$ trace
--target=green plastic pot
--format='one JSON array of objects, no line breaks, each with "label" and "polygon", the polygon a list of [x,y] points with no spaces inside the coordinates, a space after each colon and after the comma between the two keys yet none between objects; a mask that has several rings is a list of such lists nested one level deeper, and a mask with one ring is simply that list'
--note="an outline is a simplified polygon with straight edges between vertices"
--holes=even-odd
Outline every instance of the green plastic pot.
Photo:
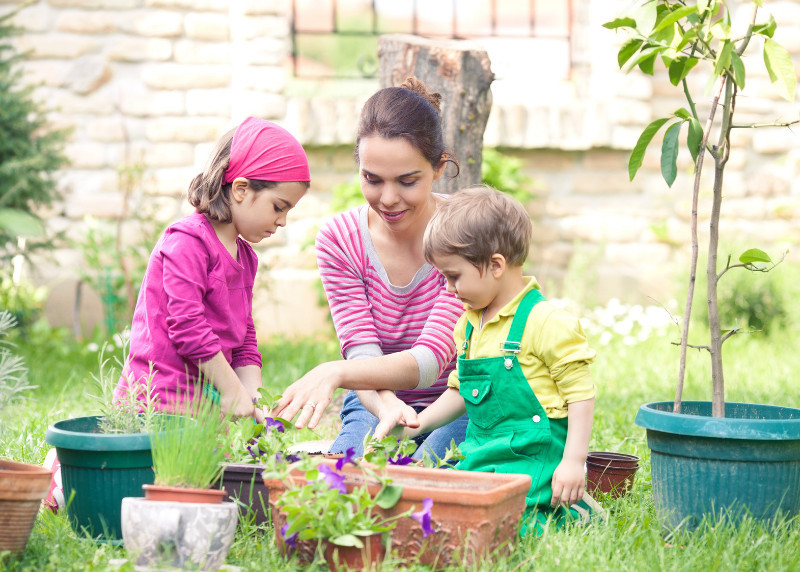
[{"label": "green plastic pot", "polygon": [[653,402],[641,406],[635,420],[636,424],[646,429],[648,446],[651,451],[651,477],[656,512],[662,525],[669,529],[681,527],[694,530],[706,516],[715,520],[723,515],[736,523],[747,515],[762,521],[771,521],[781,514],[790,517],[800,514],[800,409],[744,403],[726,403],[725,418],[716,418],[711,416],[711,403],[706,401],[683,401],[681,414],[672,413],[673,402]]},{"label": "green plastic pot", "polygon": [[64,497],[68,501],[67,512],[73,529],[80,534],[86,533],[92,537],[113,541],[121,540],[121,502],[124,497],[144,497],[142,485],[154,483],[154,476],[149,434],[145,433],[129,434],[105,434],[98,432],[99,416],[89,416],[60,421],[50,426],[46,433],[46,442],[55,447],[60,464]]}]

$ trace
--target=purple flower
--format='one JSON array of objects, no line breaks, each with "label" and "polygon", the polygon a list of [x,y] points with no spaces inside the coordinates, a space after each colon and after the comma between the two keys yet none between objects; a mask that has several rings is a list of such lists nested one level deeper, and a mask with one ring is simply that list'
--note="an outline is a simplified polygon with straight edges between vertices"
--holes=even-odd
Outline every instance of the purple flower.
[{"label": "purple flower", "polygon": [[345,476],[336,472],[325,464],[319,467],[320,479],[325,481],[328,485],[330,489],[337,489],[342,494],[346,493],[346,487],[344,483]]},{"label": "purple flower", "polygon": [[267,434],[273,428],[281,433],[285,432],[285,428],[282,422],[273,418],[269,417],[265,417],[265,425],[267,429]]},{"label": "purple flower", "polygon": [[411,517],[418,522],[419,522],[422,527],[423,533],[423,539],[434,532],[434,531],[431,525],[431,512],[433,505],[433,501],[430,497],[423,499],[423,510],[411,514]]},{"label": "purple flower", "polygon": [[346,450],[343,457],[337,460],[336,465],[336,470],[341,471],[345,464],[350,463],[355,465],[356,463],[354,459],[355,453],[355,447],[351,447]]},{"label": "purple flower", "polygon": [[399,453],[396,458],[389,458],[387,462],[391,465],[397,465],[401,466],[403,465],[407,465],[413,462],[413,458],[408,456],[404,456]]},{"label": "purple flower", "polygon": [[301,457],[299,455],[291,454],[288,455],[284,458],[280,452],[277,452],[275,455],[276,462],[281,463],[285,462],[288,463],[293,463],[301,460]]},{"label": "purple flower", "polygon": [[284,540],[284,543],[288,546],[292,548],[296,548],[297,546],[296,542],[297,542],[298,533],[296,532],[292,534],[287,537],[286,533],[289,528],[289,524],[287,522],[281,529],[281,535]]}]

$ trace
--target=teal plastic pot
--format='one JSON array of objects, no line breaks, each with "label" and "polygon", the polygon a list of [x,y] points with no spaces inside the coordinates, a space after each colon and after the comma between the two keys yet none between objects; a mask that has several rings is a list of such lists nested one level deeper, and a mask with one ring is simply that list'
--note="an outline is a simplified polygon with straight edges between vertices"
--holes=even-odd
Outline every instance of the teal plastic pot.
[{"label": "teal plastic pot", "polygon": [[711,403],[706,401],[683,401],[681,414],[672,413],[673,402],[653,402],[641,406],[635,420],[636,424],[646,429],[648,446],[651,451],[651,478],[656,512],[662,525],[670,529],[684,527],[691,530],[697,527],[704,517],[719,518],[722,514],[736,522],[749,515],[759,520],[770,521],[780,514],[791,517],[800,513],[800,409],[743,403],[726,403],[725,418],[716,418],[711,416]]},{"label": "teal plastic pot", "polygon": [[129,434],[103,434],[98,431],[99,416],[91,416],[59,421],[49,427],[46,433],[46,442],[55,447],[60,462],[64,497],[68,502],[67,513],[73,529],[80,534],[86,533],[93,537],[116,541],[121,539],[121,502],[124,497],[144,497],[142,485],[154,483],[154,474],[149,435],[145,433]]}]

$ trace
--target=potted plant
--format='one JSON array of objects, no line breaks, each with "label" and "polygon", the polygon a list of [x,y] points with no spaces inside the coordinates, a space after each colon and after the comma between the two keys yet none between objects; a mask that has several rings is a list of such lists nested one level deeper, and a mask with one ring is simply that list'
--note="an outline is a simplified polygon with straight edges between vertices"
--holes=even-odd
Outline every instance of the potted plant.
[{"label": "potted plant", "polygon": [[[477,559],[515,538],[525,505],[525,496],[530,486],[530,476],[524,475],[472,472],[417,466],[409,456],[415,445],[388,437],[380,443],[372,443],[363,459],[353,459],[352,450],[339,459],[315,458],[291,465],[282,473],[265,472],[264,479],[271,492],[270,503],[276,539],[281,550],[285,551],[288,542],[302,561],[311,562],[319,549],[317,544],[307,539],[317,539],[335,534],[340,544],[353,542],[353,537],[365,537],[391,522],[387,544],[400,558],[439,568],[458,563],[469,566]],[[291,509],[317,488],[321,489],[318,507],[340,502],[348,508],[326,512],[333,519],[340,513],[345,522],[317,525],[305,508]],[[360,523],[354,507],[367,514],[373,524],[361,529],[351,522]],[[447,455],[435,465],[445,465],[453,458]],[[353,530],[363,530],[363,534],[354,534]],[[385,444],[394,439],[394,446]]]},{"label": "potted plant", "polygon": [[[671,116],[655,120],[647,126],[634,147],[628,167],[631,180],[641,166],[646,149],[660,128],[667,127],[662,142],[661,173],[670,187],[676,179],[680,129],[687,126],[686,144],[695,168],[691,212],[692,251],[687,299],[684,312],[675,402],[652,402],[641,406],[635,422],[647,430],[655,505],[660,522],[669,527],[695,528],[705,516],[724,514],[735,520],[746,514],[768,521],[781,513],[795,516],[800,510],[800,498],[796,488],[800,478],[800,409],[744,403],[725,403],[722,347],[739,329],[722,330],[719,317],[717,287],[721,277],[733,270],[769,271],[776,265],[763,250],[749,248],[733,264],[729,255],[720,261],[718,254],[724,171],[732,150],[731,137],[733,127],[756,127],[762,125],[735,125],[736,97],[745,89],[747,55],[752,48],[761,47],[768,77],[778,93],[789,101],[795,100],[796,74],[789,52],[773,39],[776,23],[772,16],[760,18],[761,0],[753,0],[746,25],[736,28],[727,1],[704,0],[693,3],[670,0],[640,1],[630,14],[604,24],[606,28],[626,31],[629,35],[617,54],[620,66],[652,74],[657,61],[667,66],[670,82],[681,90],[689,106],[678,109]],[[698,256],[698,207],[705,158],[714,161],[709,223],[705,302],[708,308],[709,343],[698,346],[689,344],[689,331]],[[688,346],[707,350],[711,359],[712,401],[681,401]],[[702,118],[693,91],[703,85],[711,98]]]},{"label": "potted plant", "polygon": [[[230,454],[223,464],[218,487],[225,491],[225,499],[236,503],[246,511],[245,517],[251,515],[255,524],[263,524],[268,522],[269,518],[268,500],[269,492],[262,477],[262,470],[283,461],[288,447],[288,430],[294,427],[285,420],[266,417],[263,424],[257,424],[248,419],[241,419],[235,422],[229,434]],[[272,409],[280,396],[274,396],[262,388],[260,394],[258,405],[268,410]]]},{"label": "potted plant", "polygon": [[99,362],[99,373],[91,375],[99,391],[94,397],[101,411],[99,415],[72,418],[56,422],[47,429],[45,441],[54,447],[59,461],[67,513],[74,531],[116,542],[121,539],[120,511],[123,497],[143,496],[142,485],[153,482],[154,477],[148,430],[158,415],[156,399],[149,380],[143,385],[130,384],[129,392],[123,399],[115,400],[113,396],[118,370],[112,367],[101,351]]},{"label": "potted plant", "polygon": [[163,416],[150,431],[154,475],[154,484],[144,484],[145,497],[127,497],[122,500],[121,521],[123,538],[126,548],[139,566],[155,566],[198,567],[205,570],[217,570],[223,563],[232,544],[238,518],[238,512],[235,503],[222,502],[225,490],[209,488],[219,478],[226,453],[225,433],[230,423],[230,415],[222,415],[214,401],[199,389],[194,392],[195,401],[185,400],[184,415]]}]

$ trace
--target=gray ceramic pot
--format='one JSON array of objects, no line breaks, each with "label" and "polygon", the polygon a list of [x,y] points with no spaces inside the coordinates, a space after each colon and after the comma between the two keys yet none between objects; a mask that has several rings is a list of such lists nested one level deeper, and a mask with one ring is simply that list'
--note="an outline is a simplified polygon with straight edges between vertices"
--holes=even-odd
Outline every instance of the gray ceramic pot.
[{"label": "gray ceramic pot", "polygon": [[238,516],[237,506],[233,503],[212,504],[146,500],[142,498],[127,497],[122,499],[121,520],[124,545],[137,566],[169,566],[181,568],[197,568],[203,570],[218,570],[225,560],[234,538]]}]

